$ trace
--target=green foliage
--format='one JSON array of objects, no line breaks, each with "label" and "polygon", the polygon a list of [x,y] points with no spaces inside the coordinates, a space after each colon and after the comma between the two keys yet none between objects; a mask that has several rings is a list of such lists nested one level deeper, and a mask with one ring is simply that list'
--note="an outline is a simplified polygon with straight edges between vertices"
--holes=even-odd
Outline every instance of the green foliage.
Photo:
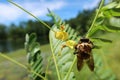
[{"label": "green foliage", "polygon": [[[65,24],[61,19],[49,10],[50,14],[47,14],[53,19],[54,23],[54,24],[52,27],[52,28],[42,21],[40,20],[35,16],[18,5],[12,2],[11,3],[15,5],[32,16],[45,26],[50,29],[49,37],[53,60],[51,61],[51,65],[47,67],[52,67],[53,73],[56,68],[56,72],[58,79],[59,80],[79,80],[81,76],[80,73],[80,72],[78,73],[74,67],[76,60],[76,56],[73,55],[74,49],[72,50],[68,48],[63,48],[65,49],[61,50],[61,46],[66,42],[64,41],[62,41],[55,38],[55,32],[58,31],[59,31],[61,25],[64,25],[65,27],[65,33],[66,31],[69,35],[69,39],[78,42],[79,38],[81,38],[81,36],[77,36],[77,35],[76,31],[72,29],[69,25]],[[90,28],[86,34],[85,37],[90,39],[98,50],[99,46],[101,46],[102,48],[103,43],[110,43],[113,41],[106,39],[105,39],[98,37],[97,38],[93,35],[96,33],[101,30],[109,32],[119,32],[120,28],[116,26],[108,24],[107,21],[108,21],[113,17],[117,17],[117,19],[120,15],[119,14],[119,5],[115,2],[110,3],[110,4],[103,7],[102,7],[104,3],[104,0],[101,0],[100,6],[99,7],[97,11],[96,9],[96,14],[94,19],[92,23]],[[28,61],[30,69],[31,70],[36,72],[37,73],[42,75],[44,73],[43,70],[42,60],[43,58],[41,56],[40,46],[36,40],[36,33],[35,35],[34,33],[29,36],[30,35],[26,35],[26,39],[25,46],[27,53],[28,57]],[[95,65],[95,69],[93,73],[84,76],[88,78],[86,79],[93,80],[116,80],[116,77],[110,68],[107,64],[106,60],[103,53],[103,49],[99,49],[100,53],[101,54],[94,54],[97,51],[93,50],[93,53]],[[36,80],[40,80],[42,77],[41,78],[37,75],[33,73],[31,73],[32,79]],[[84,73],[89,73],[87,69],[85,68],[83,72],[81,74]],[[53,77],[57,76],[53,74]],[[54,65],[52,65],[53,63],[54,61]]]},{"label": "green foliage", "polygon": [[92,17],[95,13],[95,11],[93,10],[89,11],[91,10],[84,10],[84,11],[79,13],[76,17],[66,21],[66,23],[68,23],[72,28],[76,30],[76,31],[79,35],[83,35],[87,32],[90,25],[92,21],[93,17]]},{"label": "green foliage", "polygon": [[[31,71],[35,71],[35,72],[44,76],[43,69],[42,60],[43,60],[41,56],[40,44],[37,42],[36,41],[37,37],[35,33],[31,33],[33,34],[30,34],[30,37],[27,33],[26,37],[25,48],[26,48],[28,63],[29,63],[29,67]],[[33,73],[31,73],[31,78],[34,80],[41,80],[41,78],[37,75]]]},{"label": "green foliage", "polygon": [[[90,37],[93,36],[95,33],[101,30],[109,32],[119,32],[120,31],[119,22],[120,21],[117,21],[116,17],[120,17],[120,7],[116,7],[119,5],[117,2],[113,2],[109,3],[109,4],[104,6],[100,9],[100,13],[99,13],[95,23],[94,26],[95,27],[91,29],[90,33],[86,34]],[[117,24],[117,28],[115,25],[110,25],[115,22],[116,20],[118,25]],[[111,19],[116,19],[113,23],[111,20]]]},{"label": "green foliage", "polygon": [[[54,37],[55,33],[51,31],[50,30],[50,34],[49,35],[51,47],[53,51],[54,56],[55,54],[57,64],[59,71],[61,79],[59,80],[76,80],[75,77],[74,70],[72,69],[74,62],[73,63],[74,59],[73,56],[75,57],[73,54],[73,50],[71,50],[67,48],[65,49],[61,52],[61,50],[60,50],[63,43],[64,45],[64,42],[59,40]],[[54,20],[52,21],[55,21],[55,24],[52,26],[53,30],[58,31],[60,27],[60,25],[64,25],[65,27],[65,31],[69,33],[69,38],[73,40],[77,40],[77,35],[76,31],[72,29],[69,25],[65,24],[61,19],[54,14],[55,13],[50,12],[49,16],[53,18]]]},{"label": "green foliage", "polygon": [[24,37],[25,33],[24,27],[22,26],[17,27],[15,24],[11,24],[8,29],[8,33],[9,39],[14,40],[19,40],[19,39]]},{"label": "green foliage", "polygon": [[7,39],[6,26],[2,25],[0,25],[0,40],[2,40],[3,38],[3,40]]},{"label": "green foliage", "polygon": [[[64,42],[62,41],[57,40],[54,36],[55,35],[54,32],[50,31],[50,36],[49,34],[50,38],[51,48],[53,49],[53,53],[56,55],[56,59],[58,64],[57,63],[60,73],[61,73],[60,77],[61,75],[61,80],[79,80],[79,77],[78,79],[77,75],[82,76],[78,74],[80,73],[77,73],[76,75],[76,70],[73,65],[75,65],[75,60],[73,59],[76,59],[72,57],[74,56],[73,54],[73,50],[68,49],[70,48],[65,48],[60,54],[60,48],[63,43],[64,45]],[[93,73],[88,75],[89,76],[85,76],[89,78],[89,80],[105,80],[107,79],[112,80],[116,80],[116,77],[109,67],[110,66],[106,66],[107,64],[108,63],[104,62],[104,58],[103,56],[105,55],[101,54],[94,54],[94,59],[96,68],[94,72]],[[57,24],[61,24],[65,25],[65,29],[67,33],[68,31],[69,35],[70,36],[74,35],[73,38],[69,37],[70,39],[75,40],[78,42],[78,40],[80,37],[81,36],[77,36],[77,33],[67,25],[63,22],[59,20],[62,20],[53,16],[56,16],[52,13],[51,17],[56,20],[53,20],[57,22]],[[100,49],[99,45],[100,46],[102,47],[102,44],[105,43],[111,43],[112,41],[107,39],[99,38],[88,37],[94,42],[95,45],[95,49],[96,48]],[[60,26],[59,26],[55,24],[54,24],[52,28],[54,28],[52,29],[56,31],[58,30]],[[71,75],[73,76],[70,76]],[[93,77],[90,77],[91,76]]]}]

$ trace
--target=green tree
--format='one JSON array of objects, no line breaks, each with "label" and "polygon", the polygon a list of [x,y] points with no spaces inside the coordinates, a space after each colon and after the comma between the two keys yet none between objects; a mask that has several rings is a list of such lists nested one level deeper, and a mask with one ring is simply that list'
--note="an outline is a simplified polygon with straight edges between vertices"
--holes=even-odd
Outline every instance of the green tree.
[{"label": "green tree", "polygon": [[14,24],[10,24],[12,25],[9,27],[9,38],[13,40],[22,39],[24,39],[25,33],[24,27],[21,25],[19,27]]},{"label": "green tree", "polygon": [[1,24],[0,27],[0,39],[2,40],[6,40],[7,39],[7,35],[6,26]]},{"label": "green tree", "polygon": [[94,14],[94,10],[90,11],[91,10],[84,10],[83,12],[79,13],[76,17],[71,19],[66,22],[69,23],[71,27],[75,29],[77,32],[78,30],[78,33],[82,35],[87,32],[88,28],[88,25],[89,27],[91,22],[90,19],[91,19],[93,14]]}]

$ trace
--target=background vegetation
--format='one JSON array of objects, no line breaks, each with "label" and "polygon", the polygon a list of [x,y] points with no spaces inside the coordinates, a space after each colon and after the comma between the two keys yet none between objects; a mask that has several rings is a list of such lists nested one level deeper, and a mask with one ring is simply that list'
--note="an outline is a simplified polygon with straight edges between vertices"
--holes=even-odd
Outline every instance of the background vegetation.
[{"label": "background vegetation", "polygon": [[[85,67],[83,68],[81,72],[76,71],[75,68],[77,67],[74,67],[75,73],[76,73],[75,75],[76,79],[78,79],[80,78],[84,80],[93,79],[101,79],[106,80],[110,79],[113,80],[120,79],[119,70],[120,72],[119,65],[119,57],[120,59],[119,50],[120,45],[119,47],[120,41],[119,43],[120,36],[119,38],[120,33],[106,33],[105,31],[101,31],[96,34],[93,36],[98,36],[102,38],[106,38],[111,40],[114,42],[110,44],[106,43],[107,44],[102,44],[102,51],[101,48],[98,52],[98,50],[92,50],[95,52],[93,53],[96,57],[97,54],[97,58],[99,58],[100,55],[102,58],[102,60],[99,59],[94,59],[96,60],[100,60],[100,61],[95,61],[97,65],[102,66],[98,69],[96,73],[99,73],[99,77],[97,74],[95,77],[95,74],[91,72]],[[38,22],[29,20],[28,22],[21,22],[17,27],[15,24],[11,24],[10,27],[3,25],[0,26],[1,30],[0,32],[1,40],[5,40],[18,41],[23,40],[24,43],[24,38],[26,33],[30,33],[29,34],[33,32],[37,33],[38,40],[36,40],[40,42],[40,44],[45,44],[49,43],[48,38],[49,30]],[[0,58],[1,65],[0,66],[2,69],[0,72],[0,80],[14,80],[12,79],[19,80],[27,80],[31,79],[27,77],[29,73],[30,72],[10,62],[3,58]],[[68,31],[71,35],[76,31],[79,34],[75,36],[82,36],[80,35],[84,36],[84,35],[87,31],[88,30],[91,23],[92,16],[93,16],[95,11],[94,10],[92,11],[84,11],[81,13],[79,13],[77,17],[69,20],[66,20],[66,23],[71,24],[69,25],[76,30],[72,31],[71,27],[70,29],[70,32]],[[34,63],[29,63],[28,65],[25,52],[23,49],[21,49],[11,53],[14,53],[12,54],[8,54],[6,55],[28,66],[28,70],[30,65]],[[39,53],[40,56],[40,53],[43,58],[47,58],[49,57],[51,52],[50,47],[50,46],[53,47],[52,53],[53,52],[54,52],[58,50],[59,49],[54,48],[54,46],[57,41],[54,44],[54,39],[51,45],[45,45],[39,48],[41,48],[40,51],[35,53]],[[109,27],[115,26],[115,27],[119,27],[119,17],[114,15],[112,15],[113,16],[115,16],[109,21],[107,20],[103,23],[109,25]],[[56,79],[56,73],[55,73],[52,71],[56,68],[55,67],[51,67],[47,72],[47,77],[51,80]],[[60,55],[63,57],[57,57],[57,55],[55,54],[58,60],[57,60],[59,64],[58,65],[66,61],[60,61],[67,55],[65,54]],[[52,26],[54,23],[55,22],[49,21],[44,21],[48,24]],[[59,66],[60,70],[64,70],[63,68],[67,67],[66,66],[64,63],[63,66]],[[43,66],[47,66],[45,63],[47,62],[47,60],[43,60]],[[109,19],[111,16],[111,14],[109,16],[106,10],[107,17],[105,17]],[[114,30],[110,29],[106,29],[112,31],[116,30],[115,32],[117,32],[117,30],[118,29],[114,28]],[[49,66],[52,66],[53,63],[52,62]],[[101,61],[105,64],[103,64],[101,65]],[[50,37],[51,41],[53,36]],[[64,73],[60,75],[62,75],[63,78],[64,74]],[[72,78],[74,78],[74,75],[73,75],[70,73],[73,77]],[[101,53],[104,55],[104,56],[101,56]],[[71,37],[74,39],[75,39],[75,37]],[[34,57],[36,61],[37,58]],[[67,62],[70,62],[71,58],[70,60]],[[52,35],[52,33],[49,34]],[[66,58],[67,60],[69,59],[67,58]],[[35,48],[37,49],[36,46]],[[32,49],[31,52],[32,54]],[[8,65],[10,66],[5,66]],[[105,66],[104,68],[103,65]],[[18,73],[20,74],[15,74]],[[112,77],[111,75],[112,72]],[[116,15],[118,15],[117,13]],[[4,33],[4,37],[3,35]],[[36,42],[35,44],[37,44]],[[41,53],[42,51],[42,55]],[[63,53],[65,53],[64,51]],[[9,71],[8,69],[9,67]],[[41,67],[40,69],[42,69]],[[117,71],[116,69],[117,67]],[[63,71],[65,72],[67,71]],[[100,20],[101,22],[101,19]],[[34,43],[34,40],[33,41]],[[29,55],[29,52],[28,53]],[[17,70],[14,70],[15,69]],[[88,77],[85,77],[86,76]]]}]

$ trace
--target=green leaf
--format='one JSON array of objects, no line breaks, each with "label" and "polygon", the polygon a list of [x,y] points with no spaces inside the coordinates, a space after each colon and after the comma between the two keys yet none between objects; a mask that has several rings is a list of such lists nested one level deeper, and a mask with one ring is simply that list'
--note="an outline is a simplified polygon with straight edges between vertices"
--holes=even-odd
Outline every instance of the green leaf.
[{"label": "green leaf", "polygon": [[107,31],[110,32],[120,32],[120,27],[108,26],[102,25],[104,26],[99,26],[101,30]]},{"label": "green leaf", "polygon": [[114,17],[112,16],[119,17],[120,15],[120,8],[118,7],[118,3],[117,2],[113,2],[109,4],[103,7],[102,6],[101,13],[103,13],[105,17],[109,18]]},{"label": "green leaf", "polygon": [[99,38],[92,38],[93,41],[97,41],[99,43],[100,42],[111,43],[112,43],[112,41],[107,39]]},{"label": "green leaf", "polygon": [[109,9],[111,10],[107,10],[103,12],[105,17],[111,18],[112,17],[119,17],[120,15],[120,11],[117,11],[113,9]]},{"label": "green leaf", "polygon": [[117,2],[112,2],[106,5],[107,6],[102,7],[101,11],[105,11],[106,10],[111,9],[117,6]]},{"label": "green leaf", "polygon": [[[40,44],[37,42],[36,43],[37,37],[35,33],[33,33],[29,35],[27,33],[26,35],[26,39],[25,46],[28,60],[30,70],[42,75],[44,71],[43,72],[42,60],[43,60],[41,56]],[[40,80],[41,78],[37,75],[35,73],[31,73],[30,75],[33,80]]]},{"label": "green leaf", "polygon": [[32,33],[29,37],[29,38],[28,42],[29,40],[28,44],[31,44],[36,41],[37,37],[35,33]]},{"label": "green leaf", "polygon": [[108,18],[111,18],[112,16],[111,12],[109,11],[111,10],[107,10],[103,12],[104,16]]},{"label": "green leaf", "polygon": [[109,22],[111,26],[120,27],[120,18],[113,17],[109,19]]},{"label": "green leaf", "polygon": [[91,30],[88,34],[89,37],[92,37],[95,33],[99,31],[99,27],[97,26]]},{"label": "green leaf", "polygon": [[100,49],[101,47],[102,46],[95,45],[94,44],[93,49]]},{"label": "green leaf", "polygon": [[112,14],[111,15],[116,17],[120,16],[120,8],[118,9],[119,11],[113,9],[108,11]]}]

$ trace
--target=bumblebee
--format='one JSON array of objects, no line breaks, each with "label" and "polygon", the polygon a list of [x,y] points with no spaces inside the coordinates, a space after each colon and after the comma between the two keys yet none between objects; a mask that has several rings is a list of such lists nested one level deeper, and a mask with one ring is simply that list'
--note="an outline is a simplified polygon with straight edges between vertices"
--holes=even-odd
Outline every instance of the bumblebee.
[{"label": "bumblebee", "polygon": [[88,66],[91,71],[94,71],[94,61],[93,56],[91,52],[93,47],[93,43],[87,38],[84,38],[80,39],[81,40],[77,43],[79,44],[76,44],[74,48],[75,48],[75,50],[74,54],[78,55],[77,56],[77,68],[79,72],[82,68],[85,61],[86,62]]}]

